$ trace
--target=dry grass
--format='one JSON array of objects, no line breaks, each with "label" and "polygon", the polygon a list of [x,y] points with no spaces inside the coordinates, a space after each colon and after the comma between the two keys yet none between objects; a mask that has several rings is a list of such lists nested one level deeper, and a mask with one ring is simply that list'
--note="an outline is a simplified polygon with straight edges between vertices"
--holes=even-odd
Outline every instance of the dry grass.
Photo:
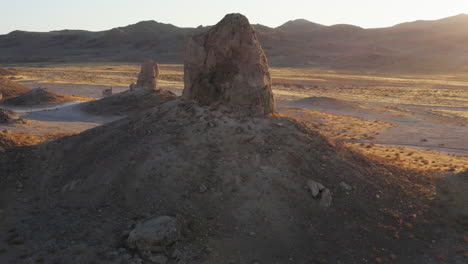
[{"label": "dry grass", "polygon": [[468,170],[468,155],[443,153],[426,150],[410,148],[406,147],[382,145],[370,143],[345,143],[349,146],[360,151],[369,156],[377,157],[391,163],[407,168],[428,171],[457,172]]},{"label": "dry grass", "polygon": [[[468,74],[412,75],[390,74],[312,69],[272,68],[271,72],[273,79],[275,96],[281,100],[294,100],[311,96],[328,97],[345,100],[388,104],[389,103],[439,106],[468,107]],[[347,145],[370,155],[404,167],[426,170],[445,171],[460,171],[468,168],[468,158],[464,156],[401,147],[378,145],[372,144],[373,139],[383,131],[397,125],[379,120],[370,120],[348,115],[340,115],[317,110],[287,107],[281,107],[280,112],[304,122],[321,133],[336,140],[348,142]],[[140,65],[101,65],[99,66],[72,66],[33,68],[17,68],[19,80],[43,83],[64,83],[113,86],[127,86],[136,80]],[[160,65],[161,73],[161,87],[168,89],[183,89],[183,65]],[[464,111],[439,109],[434,108],[429,112],[435,116],[454,118],[461,125],[468,124],[468,113]],[[17,135],[15,140],[29,145],[46,141],[48,137]],[[385,111],[392,116],[401,117],[412,114],[405,109],[395,106],[385,106]],[[55,138],[60,134],[53,134]]]},{"label": "dry grass", "polygon": [[315,129],[322,134],[330,138],[338,140],[373,140],[381,131],[397,125],[391,123],[379,120],[371,120],[348,115],[340,115],[318,110],[292,107],[280,107],[279,111],[284,115],[295,118],[299,121],[306,123],[310,128]]},{"label": "dry grass", "polygon": [[271,71],[275,84],[275,93],[294,98],[300,97],[321,96],[331,97],[339,99],[361,101],[385,103],[416,104],[421,105],[448,106],[455,106],[464,107],[468,105],[468,74],[440,75],[400,75],[382,74],[362,72],[360,73],[345,71],[338,71],[311,69],[273,68]]},{"label": "dry grass", "polygon": [[444,117],[455,118],[460,119],[468,123],[468,111],[446,110],[448,109],[433,109],[432,108],[431,113]]},{"label": "dry grass", "polygon": [[[347,100],[375,102],[443,106],[455,106],[464,107],[468,105],[468,78],[468,74],[414,75],[400,75],[314,69],[272,68],[271,72],[274,83],[274,90],[277,97],[295,99],[313,96],[323,96]],[[46,67],[39,68],[23,67],[18,68],[18,77],[23,81],[35,81],[41,83],[65,83],[112,86],[127,86],[136,80],[140,65],[105,65],[103,66],[80,66]],[[183,89],[183,65],[161,65],[161,87],[179,89]]]},{"label": "dry grass", "polygon": [[40,144],[54,139],[73,135],[77,133],[50,133],[38,135],[32,135],[26,132],[0,132],[0,148],[4,148],[4,149],[21,146],[30,146]]},{"label": "dry grass", "polygon": [[398,126],[394,124],[379,120],[372,120],[346,115],[339,115],[318,110],[292,107],[281,107],[280,110],[283,115],[289,116],[307,124],[311,128],[328,137],[340,141],[344,141],[347,146],[357,150],[366,155],[406,168],[428,171],[457,172],[461,172],[468,169],[468,155],[460,155],[403,147],[382,145],[371,143],[379,133],[388,128]]},{"label": "dry grass", "polygon": [[[74,84],[95,85],[118,86],[127,86],[136,81],[140,68],[138,65],[120,65],[116,66],[78,66],[56,67],[32,68],[17,68],[19,75],[15,76],[23,81],[34,81],[40,83],[54,83],[61,84],[70,83]],[[160,86],[167,88],[183,88],[183,67],[180,65],[160,65],[161,77]]]}]

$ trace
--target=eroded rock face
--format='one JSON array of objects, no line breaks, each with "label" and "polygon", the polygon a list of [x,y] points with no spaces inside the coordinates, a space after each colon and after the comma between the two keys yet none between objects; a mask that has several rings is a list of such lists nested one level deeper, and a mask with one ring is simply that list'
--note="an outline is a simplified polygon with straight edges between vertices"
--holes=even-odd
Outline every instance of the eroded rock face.
[{"label": "eroded rock face", "polygon": [[184,68],[185,73],[184,78],[185,87],[183,93],[183,97],[194,100],[204,105],[212,105],[219,104],[249,115],[264,116],[273,113],[275,107],[273,94],[271,88],[271,79],[267,59],[258,41],[254,30],[245,16],[238,14],[229,14],[220,22],[208,31],[190,39],[185,47]]},{"label": "eroded rock face", "polygon": [[159,68],[158,64],[151,60],[147,60],[142,64],[140,73],[139,74],[138,78],[137,83],[130,86],[131,90],[137,89],[158,90]]}]

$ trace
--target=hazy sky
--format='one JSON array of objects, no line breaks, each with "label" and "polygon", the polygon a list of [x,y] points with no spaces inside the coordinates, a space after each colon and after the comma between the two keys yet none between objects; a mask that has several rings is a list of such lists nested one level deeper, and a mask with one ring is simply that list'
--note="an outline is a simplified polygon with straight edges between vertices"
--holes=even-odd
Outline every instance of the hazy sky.
[{"label": "hazy sky", "polygon": [[144,20],[153,20],[185,27],[195,27],[199,25],[213,25],[227,13],[239,12],[247,16],[252,23],[258,23],[273,27],[278,26],[291,19],[304,18],[311,21],[327,25],[344,23],[357,25],[365,28],[390,26],[404,22],[422,19],[437,19],[462,13],[468,13],[468,0],[318,0],[277,0],[273,1],[259,0],[232,0],[228,1],[218,0],[72,0],[0,0],[0,34],[4,34],[17,29],[31,31],[46,31],[62,29],[83,29],[95,31],[108,29],[119,26],[124,26]]}]

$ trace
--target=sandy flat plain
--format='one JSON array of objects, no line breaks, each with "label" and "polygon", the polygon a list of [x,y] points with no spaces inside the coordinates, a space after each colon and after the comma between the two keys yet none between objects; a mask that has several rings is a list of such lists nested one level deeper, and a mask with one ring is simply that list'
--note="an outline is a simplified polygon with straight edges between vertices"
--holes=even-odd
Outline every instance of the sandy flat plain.
[{"label": "sandy flat plain", "polygon": [[[468,74],[412,75],[406,74],[338,71],[315,69],[271,68],[279,113],[305,122],[312,128],[333,139],[340,141],[357,150],[384,160],[407,167],[426,170],[444,171],[460,171],[468,169]],[[86,66],[66,65],[64,66],[32,67],[18,67],[19,75],[15,77],[16,81],[30,88],[43,87],[64,94],[92,97],[98,99],[102,97],[102,91],[112,87],[114,93],[126,91],[131,83],[136,81],[139,65],[110,65]],[[26,121],[20,124],[1,125],[0,130],[39,137],[52,134],[57,135],[44,137],[29,144],[37,143],[64,135],[77,133],[123,117],[108,117],[94,116],[81,112],[76,103],[62,106],[54,106],[48,109],[16,109]],[[161,65],[161,87],[180,95],[183,88],[183,65]]]}]

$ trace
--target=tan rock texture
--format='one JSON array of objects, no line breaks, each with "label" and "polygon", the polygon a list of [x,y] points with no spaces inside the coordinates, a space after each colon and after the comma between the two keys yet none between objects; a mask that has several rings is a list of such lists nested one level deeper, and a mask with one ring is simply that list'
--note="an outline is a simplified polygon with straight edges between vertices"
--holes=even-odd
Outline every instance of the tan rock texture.
[{"label": "tan rock texture", "polygon": [[265,116],[274,112],[275,108],[274,98],[271,88],[271,80],[266,56],[258,40],[254,30],[246,17],[240,14],[229,14],[208,31],[192,37],[187,43],[185,48],[184,65],[185,74],[184,79],[185,87],[182,96],[187,99],[192,99],[203,105],[222,105],[245,114],[256,116]]},{"label": "tan rock texture", "polygon": [[139,74],[137,82],[135,85],[131,85],[131,89],[137,89],[158,90],[159,88],[158,84],[159,74],[159,68],[158,64],[151,60],[147,60],[141,65],[141,70]]}]

